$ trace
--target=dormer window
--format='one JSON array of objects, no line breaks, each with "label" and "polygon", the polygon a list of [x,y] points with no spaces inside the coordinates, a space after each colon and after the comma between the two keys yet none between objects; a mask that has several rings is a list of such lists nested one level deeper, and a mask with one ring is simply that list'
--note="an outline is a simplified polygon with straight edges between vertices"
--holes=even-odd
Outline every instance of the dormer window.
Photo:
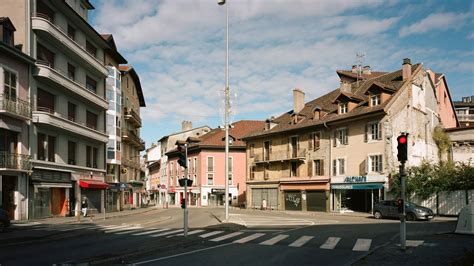
[{"label": "dormer window", "polygon": [[344,114],[348,112],[348,102],[340,102],[339,105],[339,114]]},{"label": "dormer window", "polygon": [[375,94],[377,95],[371,95],[370,98],[370,102],[371,106],[376,106],[380,104],[380,94]]}]

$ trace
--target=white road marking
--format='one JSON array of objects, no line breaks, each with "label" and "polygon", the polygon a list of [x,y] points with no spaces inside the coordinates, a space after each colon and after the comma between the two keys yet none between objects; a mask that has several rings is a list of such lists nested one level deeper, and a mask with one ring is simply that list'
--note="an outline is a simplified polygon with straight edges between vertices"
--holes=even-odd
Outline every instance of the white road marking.
[{"label": "white road marking", "polygon": [[30,222],[26,223],[16,223],[12,224],[12,226],[17,227],[25,227],[37,225],[38,225],[42,224],[38,222]]},{"label": "white road marking", "polygon": [[[196,229],[198,230],[194,230],[188,231],[187,235],[191,235],[203,232],[206,230]],[[181,234],[174,235],[177,236],[184,236],[184,233],[179,233]]]},{"label": "white road marking", "polygon": [[416,247],[421,245],[425,242],[422,240],[406,240],[406,246],[411,247]]},{"label": "white road marking", "polygon": [[207,233],[199,236],[202,238],[208,238],[208,237],[222,233],[224,232],[222,231],[215,231],[208,233]]},{"label": "white road marking", "polygon": [[261,242],[260,245],[273,245],[278,242],[284,239],[289,237],[289,235],[280,235],[282,234],[278,235],[268,240]]},{"label": "white road marking", "polygon": [[356,243],[353,248],[352,250],[355,251],[368,251],[370,248],[372,240],[370,239],[357,239]]},{"label": "white road marking", "polygon": [[319,247],[322,249],[334,249],[335,247],[341,239],[342,238],[336,237],[329,237],[326,241],[326,242]]},{"label": "white road marking", "polygon": [[168,230],[171,230],[167,228],[163,228],[165,229],[159,229],[148,231],[143,232],[139,233],[131,234],[134,236],[148,235],[149,234],[160,232]]},{"label": "white road marking", "polygon": [[150,236],[153,237],[165,236],[168,235],[178,233],[183,231],[183,229],[179,229],[171,231],[158,234],[152,235]]},{"label": "white road marking", "polygon": [[140,229],[143,227],[135,227],[133,228],[127,227],[123,228],[120,228],[109,230],[104,231],[104,233],[115,233],[124,231],[128,231],[133,230]]},{"label": "white road marking", "polygon": [[289,245],[291,247],[300,247],[302,246],[310,240],[314,238],[313,236],[303,236],[301,237]]},{"label": "white road marking", "polygon": [[239,239],[234,241],[234,243],[246,243],[253,240],[265,235],[264,233],[257,233],[253,234],[249,236]]},{"label": "white road marking", "polygon": [[134,228],[127,230],[116,233],[117,235],[128,234],[134,232],[139,229],[143,229],[141,227],[139,228]]},{"label": "white road marking", "polygon": [[238,235],[243,234],[243,232],[236,232],[232,233],[222,236],[209,240],[215,242],[220,242],[220,241],[234,237]]}]

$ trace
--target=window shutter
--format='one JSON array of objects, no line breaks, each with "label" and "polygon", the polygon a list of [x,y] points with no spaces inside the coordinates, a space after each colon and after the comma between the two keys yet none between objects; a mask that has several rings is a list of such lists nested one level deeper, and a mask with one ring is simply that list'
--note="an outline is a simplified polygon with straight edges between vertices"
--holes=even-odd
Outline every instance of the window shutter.
[{"label": "window shutter", "polygon": [[381,140],[382,138],[382,126],[381,128],[382,124],[380,122],[378,125],[378,140]]},{"label": "window shutter", "polygon": [[320,147],[321,132],[317,132],[315,136],[315,142],[314,146],[315,150],[319,149]]},{"label": "window shutter", "polygon": [[335,158],[333,161],[333,176],[336,176],[337,174],[337,161]]},{"label": "window shutter", "polygon": [[324,160],[320,160],[320,171],[319,175],[321,175],[321,176],[325,175],[324,172]]},{"label": "window shutter", "polygon": [[365,175],[367,172],[367,159],[366,159],[362,161],[359,166],[359,174],[361,175]]},{"label": "window shutter", "polygon": [[368,124],[366,124],[365,127],[364,142],[367,142],[368,140]]},{"label": "window shutter", "polygon": [[381,154],[379,157],[379,172],[383,172],[383,157]]},{"label": "window shutter", "polygon": [[335,130],[333,134],[334,135],[333,140],[333,147],[336,147],[337,145],[337,130]]},{"label": "window shutter", "polygon": [[313,175],[313,165],[314,163],[311,159],[308,163],[308,177],[314,176]]},{"label": "window shutter", "polygon": [[348,138],[349,132],[347,127],[345,130],[346,135],[345,133],[344,140],[344,144],[347,145],[348,143]]},{"label": "window shutter", "polygon": [[308,144],[308,149],[309,151],[313,150],[313,145],[314,133],[310,133],[309,135]]}]

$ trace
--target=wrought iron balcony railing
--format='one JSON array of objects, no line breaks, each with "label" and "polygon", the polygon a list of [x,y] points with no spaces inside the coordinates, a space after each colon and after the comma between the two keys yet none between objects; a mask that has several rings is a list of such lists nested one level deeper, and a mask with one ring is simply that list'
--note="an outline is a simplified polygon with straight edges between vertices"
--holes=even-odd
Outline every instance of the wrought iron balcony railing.
[{"label": "wrought iron balcony railing", "polygon": [[28,102],[17,98],[8,97],[7,95],[1,94],[0,95],[0,110],[4,110],[11,113],[30,119],[31,119],[32,115],[32,107],[31,103]]},{"label": "wrought iron balcony railing", "polygon": [[27,155],[11,153],[11,152],[0,151],[0,168],[12,169],[19,170],[24,170],[28,171],[32,169],[31,160],[31,156]]}]

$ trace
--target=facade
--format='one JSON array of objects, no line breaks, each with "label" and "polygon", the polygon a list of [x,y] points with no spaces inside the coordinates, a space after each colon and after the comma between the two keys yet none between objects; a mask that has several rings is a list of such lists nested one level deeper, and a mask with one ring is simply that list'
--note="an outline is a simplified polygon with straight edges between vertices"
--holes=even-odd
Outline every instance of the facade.
[{"label": "facade", "polygon": [[461,127],[469,127],[474,125],[474,96],[469,96],[471,97],[462,97],[462,101],[455,101],[454,104],[454,109],[455,107],[457,117],[459,121]]},{"label": "facade", "polygon": [[109,105],[106,114],[106,126],[108,137],[106,156],[107,168],[106,182],[110,185],[106,192],[106,212],[122,211],[123,191],[130,186],[127,183],[121,182],[121,134],[122,112],[122,106],[121,73],[118,65],[127,63],[126,59],[118,52],[112,34],[101,35],[103,39],[106,40],[110,48],[105,49],[105,64],[108,71],[108,75],[106,81],[106,95]]},{"label": "facade", "polygon": [[451,160],[456,163],[460,162],[472,165],[474,164],[474,126],[470,126],[468,127],[464,127],[452,128],[445,130],[448,134],[451,141],[451,150],[450,152],[451,156]]},{"label": "facade", "polygon": [[[217,206],[224,205],[225,201],[225,132],[220,128],[212,130],[208,133],[198,138],[194,138],[188,149],[188,178],[194,181],[192,186],[188,188],[188,197],[190,206]],[[229,146],[229,175],[228,179],[229,185],[229,195],[231,206],[239,206],[245,203],[246,199],[246,143],[241,138],[255,131],[263,129],[264,121],[254,121],[244,120],[233,123],[229,131],[229,138],[231,142]],[[180,202],[184,197],[184,188],[179,185],[178,180],[184,178],[184,168],[178,164],[178,155],[176,149],[167,153],[170,176],[169,182],[171,190],[175,192],[175,201]]]},{"label": "facade", "polygon": [[9,18],[4,17],[0,17],[0,87],[3,88],[0,98],[0,204],[4,209],[8,211],[11,220],[25,220],[28,216],[28,179],[31,173],[31,159],[29,155],[29,150],[28,127],[31,122],[31,104],[29,96],[29,78],[35,60],[21,51],[20,47],[15,47],[14,36],[15,28]]},{"label": "facade", "polygon": [[161,143],[159,142],[156,144],[152,143],[151,147],[146,150],[145,161],[146,167],[145,171],[146,181],[146,190],[150,198],[150,203],[157,205],[162,205],[165,200],[166,192],[165,179],[162,183],[160,174],[161,164]]},{"label": "facade", "polygon": [[445,75],[444,74],[436,73],[429,69],[426,72],[429,76],[435,88],[435,95],[438,103],[438,107],[437,112],[439,114],[439,118],[444,128],[454,128],[459,126],[459,124],[453,102],[450,95]]},{"label": "facade", "polygon": [[[160,165],[160,188],[167,191],[165,197],[161,202],[165,207],[170,205],[173,206],[179,206],[180,195],[182,195],[183,189],[178,186],[175,176],[176,170],[176,164],[169,162],[167,153],[175,149],[176,149],[176,141],[184,141],[191,137],[200,137],[210,132],[211,128],[207,126],[203,126],[195,128],[192,128],[192,122],[188,121],[182,121],[182,128],[181,132],[162,137],[158,142],[158,146],[161,146]],[[197,193],[196,188],[193,192]]]},{"label": "facade", "polygon": [[90,208],[102,212],[105,206],[104,202],[105,190],[108,186],[104,181],[106,170],[105,149],[108,138],[105,128],[105,117],[108,104],[105,95],[105,79],[109,73],[104,64],[104,50],[109,47],[107,43],[87,22],[87,12],[94,7],[86,0],[39,0],[27,1],[5,0],[0,2],[0,15],[9,14],[11,21],[15,24],[18,43],[22,45],[22,51],[37,60],[30,81],[30,98],[33,104],[32,119],[28,132],[32,162],[32,173],[28,185],[28,218],[36,218],[53,216],[79,215],[80,202],[83,197],[88,198]]},{"label": "facade", "polygon": [[[350,210],[367,212],[371,211],[377,200],[392,196],[388,194],[392,173],[398,171],[398,163],[396,155],[396,138],[402,132],[408,132],[410,144],[408,166],[418,165],[424,160],[437,161],[437,148],[431,136],[435,127],[441,124],[435,87],[421,64],[411,65],[410,59],[405,59],[401,70],[390,72],[371,72],[369,68],[364,68],[365,72],[337,70],[341,83],[340,88],[305,104],[303,91],[294,89],[294,109],[276,118],[269,119],[264,130],[244,138],[247,143],[247,158],[248,170],[247,183],[249,207],[259,208],[263,205],[271,208],[289,210],[340,211]],[[457,123],[454,116],[442,123],[450,124]]]},{"label": "facade", "polygon": [[141,206],[142,200],[146,194],[144,185],[144,181],[141,175],[140,152],[145,150],[145,143],[140,137],[140,129],[142,125],[140,114],[140,107],[145,107],[145,103],[139,77],[134,68],[130,66],[120,66],[119,69],[121,73],[121,89],[122,93],[121,102],[121,142],[120,146],[121,154],[121,159],[120,182],[130,185],[122,191],[121,202],[122,208],[133,208]]}]

